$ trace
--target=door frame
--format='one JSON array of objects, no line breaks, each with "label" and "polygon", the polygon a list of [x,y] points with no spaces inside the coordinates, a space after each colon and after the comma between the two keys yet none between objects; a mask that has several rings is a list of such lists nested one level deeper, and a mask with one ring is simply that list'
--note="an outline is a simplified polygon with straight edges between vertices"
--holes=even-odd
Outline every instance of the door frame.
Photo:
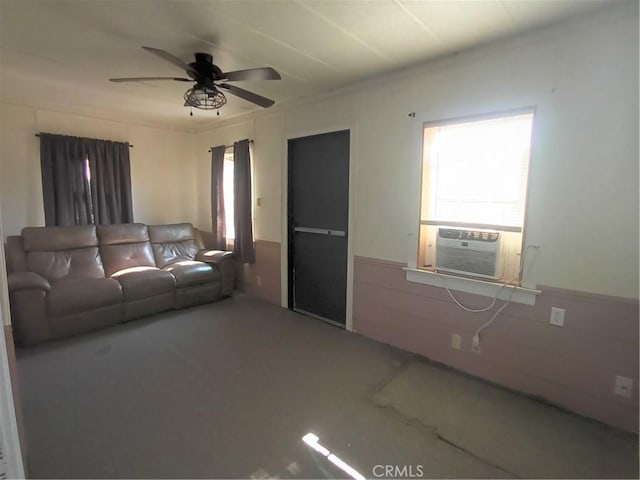
[{"label": "door frame", "polygon": [[[20,441],[20,434],[18,430],[18,420],[16,414],[16,406],[14,402],[14,385],[12,384],[7,347],[8,336],[4,333],[11,329],[11,317],[9,305],[8,284],[5,257],[4,243],[0,241],[0,439],[3,445],[6,465],[4,472],[7,478],[25,478],[25,471]],[[2,224],[2,218],[0,218],[0,239],[6,238],[3,233]],[[8,341],[14,341],[11,337]]]},{"label": "door frame", "polygon": [[281,307],[289,308],[288,288],[289,282],[289,253],[288,210],[288,162],[289,154],[288,150],[289,140],[305,137],[319,135],[341,131],[349,131],[349,174],[347,249],[346,307],[345,329],[353,332],[353,280],[354,258],[353,246],[354,238],[353,230],[355,211],[355,180],[356,134],[357,130],[355,124],[339,124],[315,129],[285,133],[284,137],[282,179],[281,226]]}]

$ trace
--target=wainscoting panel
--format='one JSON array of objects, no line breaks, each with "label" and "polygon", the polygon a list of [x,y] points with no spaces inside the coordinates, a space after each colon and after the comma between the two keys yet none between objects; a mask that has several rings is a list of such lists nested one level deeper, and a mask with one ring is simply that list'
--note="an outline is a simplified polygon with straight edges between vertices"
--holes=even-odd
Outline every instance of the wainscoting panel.
[{"label": "wainscoting panel", "polygon": [[262,240],[255,240],[256,263],[252,265],[245,265],[244,278],[244,289],[250,294],[277,305],[281,305],[281,243]]},{"label": "wainscoting panel", "polygon": [[[421,355],[459,370],[521,392],[538,397],[559,406],[630,431],[638,431],[638,300],[595,295],[541,286],[542,294],[538,296],[535,307],[511,303],[481,335],[481,354],[471,352],[471,340],[475,330],[486,322],[503,303],[499,300],[491,312],[469,313],[456,306],[445,289],[405,281],[404,264],[356,256],[354,268],[354,328],[358,333]],[[631,399],[613,395],[615,375],[624,375],[635,380]],[[456,299],[469,307],[477,308],[489,305],[491,298],[455,292]],[[549,324],[551,306],[566,308],[565,327],[557,327]],[[451,347],[451,334],[462,335],[462,346],[460,351]]]}]

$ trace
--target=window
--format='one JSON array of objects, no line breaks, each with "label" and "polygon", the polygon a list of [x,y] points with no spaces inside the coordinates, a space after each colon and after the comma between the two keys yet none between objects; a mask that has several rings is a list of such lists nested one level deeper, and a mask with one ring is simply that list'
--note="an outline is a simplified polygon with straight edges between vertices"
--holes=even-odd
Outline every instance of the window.
[{"label": "window", "polygon": [[423,155],[418,264],[419,268],[444,270],[505,281],[519,279],[520,269],[533,117],[533,111],[528,111],[461,120],[425,124],[423,135]]},{"label": "window", "polygon": [[211,194],[212,216],[212,243],[218,249],[233,250],[241,263],[255,263],[255,253],[253,245],[251,171],[250,150],[250,140],[246,139],[234,143],[232,147],[221,145],[211,148]]},{"label": "window", "polygon": [[45,226],[96,224],[129,223],[133,221],[129,151],[130,145],[125,142],[52,134],[41,132],[40,137],[40,158]]},{"label": "window", "polygon": [[235,240],[234,209],[234,161],[233,148],[230,147],[226,149],[224,157],[223,174],[223,191],[225,215],[225,235],[228,242]]},{"label": "window", "polygon": [[[95,223],[94,206],[94,202],[92,201],[91,182],[91,169],[89,160],[88,156],[85,156],[84,165],[84,174],[85,186],[87,193],[89,201],[87,206],[89,218],[89,223],[93,224]],[[78,217],[76,217],[76,224],[80,224],[80,221]]]}]

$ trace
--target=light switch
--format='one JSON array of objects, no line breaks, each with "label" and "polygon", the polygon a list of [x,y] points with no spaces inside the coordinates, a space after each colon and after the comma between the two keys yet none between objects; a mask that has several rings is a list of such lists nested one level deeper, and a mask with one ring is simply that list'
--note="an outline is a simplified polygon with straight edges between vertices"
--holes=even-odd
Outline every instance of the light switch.
[{"label": "light switch", "polygon": [[551,309],[550,322],[551,324],[556,326],[563,327],[564,323],[565,309],[560,308],[556,307],[552,307]]}]

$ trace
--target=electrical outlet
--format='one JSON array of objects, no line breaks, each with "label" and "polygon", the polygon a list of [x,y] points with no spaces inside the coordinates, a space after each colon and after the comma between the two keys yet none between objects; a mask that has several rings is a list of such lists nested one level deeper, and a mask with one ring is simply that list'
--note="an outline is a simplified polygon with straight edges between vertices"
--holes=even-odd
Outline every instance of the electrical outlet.
[{"label": "electrical outlet", "polygon": [[472,337],[472,341],[471,348],[472,352],[479,354],[481,353],[480,346],[480,339],[478,335],[474,335],[473,339]]},{"label": "electrical outlet", "polygon": [[262,285],[262,278],[261,276],[257,276],[256,279],[256,285],[259,287],[263,286]]},{"label": "electrical outlet", "polygon": [[258,207],[262,206],[262,197],[258,197],[257,199],[256,197],[256,206]]},{"label": "electrical outlet", "polygon": [[557,307],[552,307],[551,309],[550,322],[551,325],[562,327],[564,326],[564,323],[565,309],[564,309]]},{"label": "electrical outlet", "polygon": [[615,379],[614,392],[615,395],[619,395],[627,398],[631,398],[633,387],[633,379],[628,377],[617,375]]},{"label": "electrical outlet", "polygon": [[461,350],[461,336],[458,334],[452,334],[451,337],[451,347],[458,350]]}]

